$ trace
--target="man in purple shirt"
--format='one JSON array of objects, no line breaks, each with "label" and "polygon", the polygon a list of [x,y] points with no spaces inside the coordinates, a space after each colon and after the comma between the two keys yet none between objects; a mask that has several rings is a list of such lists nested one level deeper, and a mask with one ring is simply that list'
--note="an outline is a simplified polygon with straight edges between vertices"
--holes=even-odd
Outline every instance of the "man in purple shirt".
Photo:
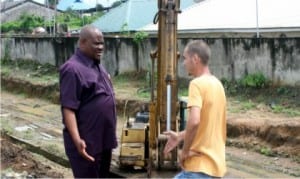
[{"label": "man in purple shirt", "polygon": [[79,48],[71,58],[64,64],[60,67],[60,96],[62,109],[63,121],[65,127],[63,131],[65,150],[70,162],[72,169],[75,178],[106,178],[108,177],[112,153],[112,149],[117,146],[116,135],[116,115],[114,94],[112,85],[108,74],[100,63],[100,59],[103,53],[104,45],[104,39],[100,30],[93,26],[86,26],[81,29],[79,40]]}]

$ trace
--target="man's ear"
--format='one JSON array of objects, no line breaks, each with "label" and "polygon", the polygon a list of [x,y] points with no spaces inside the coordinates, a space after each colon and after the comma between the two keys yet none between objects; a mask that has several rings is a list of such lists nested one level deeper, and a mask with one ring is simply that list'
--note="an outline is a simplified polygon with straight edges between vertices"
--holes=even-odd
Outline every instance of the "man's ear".
[{"label": "man's ear", "polygon": [[193,54],[192,59],[194,64],[196,64],[200,63],[200,61],[199,57],[195,54]]},{"label": "man's ear", "polygon": [[79,41],[79,45],[80,47],[84,47],[85,43],[86,43],[86,39],[80,39]]}]

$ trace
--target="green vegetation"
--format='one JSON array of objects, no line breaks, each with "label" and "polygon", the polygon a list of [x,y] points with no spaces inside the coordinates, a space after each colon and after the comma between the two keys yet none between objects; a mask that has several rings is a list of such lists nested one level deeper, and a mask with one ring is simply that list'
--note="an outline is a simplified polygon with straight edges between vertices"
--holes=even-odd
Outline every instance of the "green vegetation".
[{"label": "green vegetation", "polygon": [[26,13],[23,13],[18,20],[5,23],[1,24],[1,32],[4,33],[11,32],[20,33],[18,32],[28,33],[32,31],[35,27],[44,26],[45,24],[44,18],[42,17]]},{"label": "green vegetation", "polygon": [[150,88],[146,89],[138,90],[138,94],[137,92],[138,96],[138,97],[148,99],[150,100],[150,96],[151,98],[150,93]]},{"label": "green vegetation", "polygon": [[[112,78],[112,80],[116,95],[122,98],[126,98],[139,99],[143,100],[146,99],[150,99],[150,94],[149,83],[147,83],[146,77],[148,72],[142,71],[138,72],[134,72],[124,73],[116,76]],[[132,89],[130,90],[125,90],[127,89]]]},{"label": "green vegetation", "polygon": [[233,97],[239,101],[237,105],[239,107],[230,108],[230,111],[235,113],[237,112],[246,111],[255,108],[258,104],[262,104],[266,106],[271,112],[277,113],[281,113],[285,114],[290,117],[295,116],[300,116],[300,108],[299,110],[300,102],[300,92],[299,88],[295,87],[287,87],[282,86],[280,87],[272,86],[268,79],[261,73],[254,74],[248,75],[237,81],[229,81],[225,79],[221,80],[225,89],[227,97]]},{"label": "green vegetation", "polygon": [[[149,79],[150,81],[149,73],[145,71],[140,71],[142,72],[132,73],[125,73],[117,76],[113,78],[113,84],[115,89],[125,88],[130,87],[130,88],[135,87],[137,88],[136,93],[137,97],[138,97],[142,99],[146,99],[150,100],[150,86]],[[186,87],[180,87],[178,90],[178,96],[187,96],[188,94],[188,88]]]},{"label": "green vegetation", "polygon": [[245,111],[252,109],[256,107],[256,104],[254,103],[250,100],[246,101],[243,101],[241,104],[241,109]]},{"label": "green vegetation", "polygon": [[123,73],[114,77],[113,78],[113,82],[121,85],[124,84],[128,83],[129,81],[133,83],[134,82],[135,82],[144,87],[148,84],[146,79],[147,73],[146,71],[142,71],[138,72],[131,72]]},{"label": "green vegetation", "polygon": [[268,85],[268,81],[266,77],[261,73],[255,73],[257,74],[253,74],[247,75],[239,81],[240,85],[244,87],[257,88],[255,89],[266,87]]},{"label": "green vegetation", "polygon": [[120,33],[121,35],[126,36],[130,36],[130,33],[128,29],[128,25],[129,24],[125,23],[121,26]]},{"label": "green vegetation", "polygon": [[26,140],[32,140],[34,138],[34,134],[32,130],[30,129],[28,130],[27,130],[22,134],[24,134],[22,138]]},{"label": "green vegetation", "polygon": [[230,105],[228,105],[228,108],[229,112],[234,113],[243,113],[245,112],[256,108],[258,104],[253,102],[252,100],[247,99],[239,97],[235,97],[235,99],[239,99],[240,100],[231,101]]},{"label": "green vegetation", "polygon": [[282,113],[286,114],[291,117],[296,116],[300,116],[300,110],[289,108],[285,107],[281,105],[275,105],[272,107],[272,111],[275,113]]},{"label": "green vegetation", "polygon": [[2,131],[8,134],[13,134],[14,130],[14,129],[11,123],[7,122],[3,119],[3,117],[0,118],[1,122],[1,131]]},{"label": "green vegetation", "polygon": [[[7,59],[1,59],[1,75],[6,76],[13,76],[22,79],[26,81],[31,81],[29,82],[36,83],[53,84],[58,83],[58,77],[57,68],[54,66],[50,64],[41,64],[35,61],[29,60],[14,60],[14,61]],[[19,71],[18,74],[14,72]]]},{"label": "green vegetation", "polygon": [[55,144],[47,144],[45,147],[46,151],[51,152],[49,153],[56,154],[57,155],[63,153],[57,148],[59,147]]},{"label": "green vegetation", "polygon": [[181,87],[180,89],[179,87],[179,91],[178,95],[179,97],[182,96],[188,96],[188,88],[186,87]]},{"label": "green vegetation", "polygon": [[[4,33],[31,33],[34,28],[39,27],[45,27],[53,26],[54,24],[54,20],[50,21],[44,21],[46,20],[42,17],[34,15],[27,13],[23,13],[18,20],[14,21],[8,22],[1,24],[1,32]],[[103,15],[102,11],[95,13],[90,16],[83,16],[75,11],[69,9],[64,13],[59,14],[61,15],[56,16],[55,21],[56,24],[66,24],[70,29],[74,29],[84,26],[82,25],[90,24],[97,19]]]},{"label": "green vegetation", "polygon": [[9,40],[6,39],[6,41],[5,39],[3,43],[4,47],[4,54],[3,59],[0,61],[2,62],[2,60],[4,61],[9,61],[10,59],[10,52],[11,48],[10,47]]},{"label": "green vegetation", "polygon": [[[229,112],[235,113],[246,112],[250,110],[257,109],[270,112],[283,114],[289,117],[300,116],[300,88],[283,86],[279,87],[268,85],[261,86],[260,84],[266,84],[267,79],[257,75],[257,79],[254,74],[249,81],[259,81],[253,85],[244,85],[251,77],[246,77],[238,81],[234,81],[222,80],[229,102],[228,106]],[[1,75],[4,77],[12,77],[35,84],[41,85],[49,88],[46,95],[42,93],[40,95],[47,99],[58,99],[58,78],[57,67],[49,64],[42,65],[34,61],[26,60],[18,60],[12,61],[9,58],[1,60]],[[131,72],[118,75],[112,78],[112,80],[117,97],[124,99],[150,100],[150,74],[146,71],[142,71],[138,72]],[[187,82],[179,81],[178,97],[184,96],[188,96],[188,85],[182,85]],[[26,93],[28,92],[17,89],[15,90],[20,94]],[[244,80],[244,84],[240,82]],[[259,79],[266,79],[264,80],[256,80]]]},{"label": "green vegetation", "polygon": [[274,156],[274,155],[271,149],[267,147],[263,147],[260,149],[260,153],[267,156]]},{"label": "green vegetation", "polygon": [[133,42],[137,44],[138,45],[148,37],[148,33],[147,33],[143,31],[139,31],[133,34]]},{"label": "green vegetation", "polygon": [[241,91],[248,90],[252,90],[265,88],[269,87],[270,82],[269,81],[262,73],[257,73],[253,74],[250,74],[245,76],[241,79],[236,81],[230,81],[226,79],[221,79],[221,83],[222,82],[227,94],[235,94]]},{"label": "green vegetation", "polygon": [[119,1],[115,1],[112,5],[111,7],[114,8],[122,4],[122,1],[120,0]]},{"label": "green vegetation", "polygon": [[82,15],[70,9],[69,8],[66,12],[61,14],[56,17],[56,22],[59,24],[65,24],[71,29],[75,29],[83,26],[87,24],[90,24],[97,19],[103,15],[103,12],[101,11],[97,12],[90,16],[80,16]]}]

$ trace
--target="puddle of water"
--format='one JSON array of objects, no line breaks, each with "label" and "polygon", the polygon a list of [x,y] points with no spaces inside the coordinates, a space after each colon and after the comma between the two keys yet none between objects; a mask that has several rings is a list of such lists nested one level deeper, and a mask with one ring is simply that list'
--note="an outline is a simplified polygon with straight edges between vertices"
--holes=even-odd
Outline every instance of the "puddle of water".
[{"label": "puddle of water", "polygon": [[27,125],[23,126],[15,127],[14,129],[19,132],[25,132],[29,130],[33,130],[33,128]]},{"label": "puddle of water", "polygon": [[55,139],[55,137],[43,132],[40,132],[40,134],[41,134],[43,139],[47,140],[51,140]]}]

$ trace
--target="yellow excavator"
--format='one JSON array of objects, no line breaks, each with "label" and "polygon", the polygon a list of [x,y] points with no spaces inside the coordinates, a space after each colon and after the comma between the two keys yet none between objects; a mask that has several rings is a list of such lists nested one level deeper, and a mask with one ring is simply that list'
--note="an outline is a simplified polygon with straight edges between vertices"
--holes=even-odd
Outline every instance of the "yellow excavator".
[{"label": "yellow excavator", "polygon": [[[178,51],[177,42],[177,16],[180,11],[180,0],[158,0],[158,12],[154,18],[154,23],[158,23],[158,35],[157,50],[151,52],[151,100],[148,109],[138,113],[135,118],[129,118],[122,130],[119,161],[121,166],[137,166],[146,168],[150,177],[152,169],[161,169],[178,168],[177,163],[178,150],[174,150],[169,156],[164,156],[163,151],[167,138],[163,133],[163,132],[168,130],[179,131],[179,126],[182,130],[184,123],[184,110],[187,103],[178,100],[178,91],[177,70],[178,60],[180,56]],[[157,78],[155,74],[157,71]]]}]

